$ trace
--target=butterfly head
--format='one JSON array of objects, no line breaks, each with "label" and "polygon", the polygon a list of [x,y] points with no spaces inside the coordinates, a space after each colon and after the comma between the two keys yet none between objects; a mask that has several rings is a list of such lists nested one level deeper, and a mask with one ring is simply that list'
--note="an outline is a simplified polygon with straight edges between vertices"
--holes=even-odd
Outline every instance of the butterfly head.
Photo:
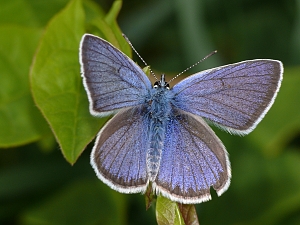
[{"label": "butterfly head", "polygon": [[153,87],[157,89],[158,88],[170,89],[169,85],[165,80],[165,75],[163,74],[162,73],[160,81],[157,81],[155,82]]}]

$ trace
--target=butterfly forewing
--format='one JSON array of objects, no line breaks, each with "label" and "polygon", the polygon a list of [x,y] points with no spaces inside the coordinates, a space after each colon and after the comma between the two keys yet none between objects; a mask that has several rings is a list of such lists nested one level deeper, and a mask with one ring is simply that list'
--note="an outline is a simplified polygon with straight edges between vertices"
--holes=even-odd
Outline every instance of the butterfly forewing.
[{"label": "butterfly forewing", "polygon": [[175,100],[177,107],[183,110],[200,116],[209,120],[232,133],[246,134],[252,131],[261,120],[273,103],[280,86],[283,71],[282,62],[274,60],[250,60],[242,62],[228,65],[208,70],[190,76],[174,86],[173,90],[175,94]]},{"label": "butterfly forewing", "polygon": [[119,112],[103,127],[98,136],[91,155],[91,163],[99,178],[105,183],[115,190],[125,193],[145,192],[148,182],[146,168],[146,151],[149,147],[148,133],[149,121],[144,119],[142,115],[143,108],[139,106],[134,108],[124,109]]},{"label": "butterfly forewing", "polygon": [[120,108],[128,107],[140,104],[144,100],[143,97],[151,87],[151,83],[142,70],[129,58],[106,41],[90,34],[85,34],[81,40],[80,53],[80,59],[82,71],[82,75],[84,79],[84,85],[89,97],[91,113],[95,115],[103,115]]},{"label": "butterfly forewing", "polygon": [[156,191],[175,201],[187,204],[193,204],[202,202],[210,199],[210,188],[213,187],[217,192],[220,195],[228,188],[231,176],[230,165],[225,147],[209,126],[200,117],[175,109],[174,115],[170,117],[166,130],[164,145],[159,172],[155,181]]}]

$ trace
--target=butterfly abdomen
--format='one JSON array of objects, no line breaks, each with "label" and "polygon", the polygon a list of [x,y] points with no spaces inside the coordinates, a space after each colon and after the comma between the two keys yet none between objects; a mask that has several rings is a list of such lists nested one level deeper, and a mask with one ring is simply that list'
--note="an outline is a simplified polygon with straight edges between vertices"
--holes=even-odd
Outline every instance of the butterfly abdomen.
[{"label": "butterfly abdomen", "polygon": [[165,136],[165,131],[167,122],[169,118],[171,110],[172,92],[164,87],[158,87],[152,89],[149,97],[147,101],[147,119],[150,120],[149,135],[149,147],[147,150],[147,159],[146,157],[148,175],[150,181],[154,181],[158,172],[160,164],[161,155],[163,148]]}]

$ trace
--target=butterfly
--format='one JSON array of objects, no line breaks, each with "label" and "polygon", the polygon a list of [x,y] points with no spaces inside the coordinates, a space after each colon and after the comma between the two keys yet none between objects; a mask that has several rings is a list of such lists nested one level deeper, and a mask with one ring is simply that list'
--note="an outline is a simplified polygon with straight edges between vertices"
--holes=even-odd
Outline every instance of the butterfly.
[{"label": "butterfly", "polygon": [[122,193],[144,193],[151,182],[154,193],[162,195],[174,201],[186,204],[194,204],[203,202],[211,199],[210,188],[214,188],[219,196],[229,187],[231,176],[231,169],[227,151],[221,141],[207,124],[208,121],[230,133],[242,135],[250,133],[263,118],[272,105],[280,87],[283,74],[283,65],[279,60],[261,59],[244,61],[199,72],[186,78],[170,88],[163,75],[153,85],[141,68],[128,57],[108,42],[91,34],[85,34],[81,40],[79,53],[83,82],[88,98],[90,106],[90,113],[95,116],[105,116],[116,113],[104,126],[97,136],[91,155],[91,164],[100,180],[113,189]]}]

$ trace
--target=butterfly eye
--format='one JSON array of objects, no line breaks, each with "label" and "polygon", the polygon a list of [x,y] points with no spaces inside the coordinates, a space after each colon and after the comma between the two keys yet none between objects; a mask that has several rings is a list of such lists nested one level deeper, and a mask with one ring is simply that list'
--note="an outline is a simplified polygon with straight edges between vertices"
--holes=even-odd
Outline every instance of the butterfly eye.
[{"label": "butterfly eye", "polygon": [[169,84],[166,84],[165,88],[169,90],[170,88]]},{"label": "butterfly eye", "polygon": [[153,87],[156,88],[160,86],[160,82],[158,81],[155,82]]}]

